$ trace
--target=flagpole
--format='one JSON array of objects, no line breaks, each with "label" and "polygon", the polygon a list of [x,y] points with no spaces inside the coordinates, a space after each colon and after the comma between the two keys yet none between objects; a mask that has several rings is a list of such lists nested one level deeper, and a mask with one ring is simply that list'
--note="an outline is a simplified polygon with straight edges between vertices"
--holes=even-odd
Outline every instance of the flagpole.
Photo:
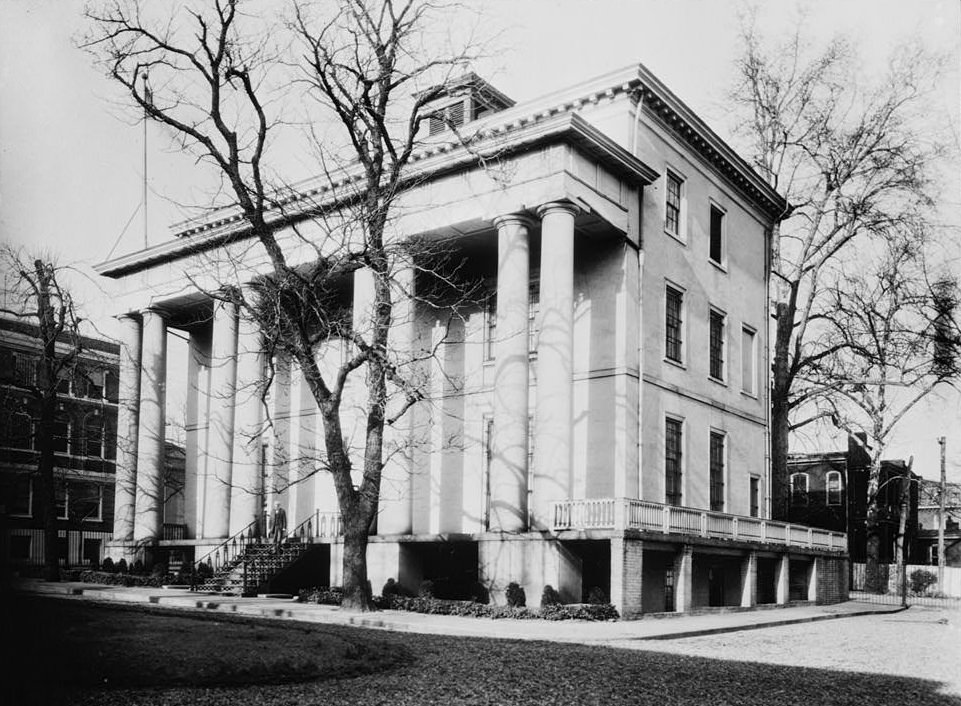
[{"label": "flagpole", "polygon": [[[142,195],[143,217],[143,227],[144,249],[148,248],[148,220],[147,197],[147,126],[148,114],[145,106],[143,120],[143,176]],[[145,72],[143,76],[144,92],[145,101],[150,102],[152,96],[148,83],[148,76]]]}]

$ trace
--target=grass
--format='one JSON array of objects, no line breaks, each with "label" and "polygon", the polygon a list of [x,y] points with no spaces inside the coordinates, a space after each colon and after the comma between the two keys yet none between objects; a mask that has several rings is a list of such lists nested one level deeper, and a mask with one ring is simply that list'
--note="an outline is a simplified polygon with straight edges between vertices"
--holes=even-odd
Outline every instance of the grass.
[{"label": "grass", "polygon": [[659,704],[879,704],[959,706],[960,700],[938,692],[938,683],[918,679],[733,661],[594,646],[392,633],[337,626],[164,612],[160,609],[106,606],[74,601],[32,598],[5,602],[4,635],[19,647],[4,690],[15,697],[10,704],[205,704],[391,704]]}]

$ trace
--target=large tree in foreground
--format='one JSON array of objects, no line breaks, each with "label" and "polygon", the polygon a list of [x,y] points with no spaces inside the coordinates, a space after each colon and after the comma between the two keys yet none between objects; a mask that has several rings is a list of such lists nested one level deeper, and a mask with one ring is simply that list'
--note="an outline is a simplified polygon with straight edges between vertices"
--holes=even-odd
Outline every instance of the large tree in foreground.
[{"label": "large tree in foreground", "polygon": [[891,55],[886,74],[872,82],[859,75],[851,45],[839,38],[817,50],[805,41],[803,23],[786,39],[771,42],[757,33],[752,16],[743,31],[744,51],[737,64],[737,84],[731,95],[735,114],[741,118],[737,131],[754,166],[789,202],[772,234],[772,295],[775,318],[772,369],[772,511],[775,517],[786,517],[789,435],[820,416],[809,413],[816,398],[824,391],[820,384],[809,384],[811,370],[835,351],[832,343],[825,344],[821,323],[835,301],[825,296],[826,276],[833,266],[883,242],[892,231],[925,230],[917,225],[927,219],[934,203],[928,168],[938,152],[936,137],[922,118],[938,62],[919,49],[903,48]]},{"label": "large tree in foreground", "polygon": [[[959,343],[954,325],[958,295],[957,282],[947,277],[930,278],[916,234],[903,239],[892,233],[880,256],[862,264],[856,273],[840,267],[825,278],[824,295],[827,313],[822,322],[824,351],[831,351],[805,372],[804,383],[824,391],[816,405],[857,443],[862,445],[870,461],[866,503],[866,586],[870,591],[882,588],[879,570],[882,483],[896,481],[882,478],[881,467],[885,452],[903,419],[915,406],[942,385],[957,380]],[[903,495],[911,478],[898,479]]]},{"label": "large tree in foreground", "polygon": [[54,581],[59,579],[59,549],[56,492],[57,483],[55,451],[65,441],[58,418],[61,402],[60,391],[62,382],[80,381],[84,378],[83,364],[84,340],[80,333],[80,319],[69,291],[61,285],[59,268],[49,258],[28,257],[9,247],[0,248],[0,269],[6,273],[4,299],[0,312],[3,316],[28,324],[35,329],[39,345],[35,366],[12,365],[9,361],[0,361],[0,382],[29,400],[25,408],[13,399],[0,400],[3,405],[3,436],[14,442],[5,445],[36,450],[38,467],[33,475],[40,505],[43,509],[42,521],[44,534],[44,578]]},{"label": "large tree in foreground", "polygon": [[[321,414],[325,470],[332,475],[344,528],[343,588],[345,606],[371,608],[366,565],[367,536],[377,515],[384,462],[385,424],[400,416],[420,395],[419,388],[401,375],[387,339],[398,296],[404,294],[394,276],[396,266],[411,254],[393,243],[390,228],[409,162],[418,144],[426,106],[439,95],[468,58],[467,50],[444,47],[452,17],[444,3],[415,0],[346,0],[339,2],[242,3],[238,0],[197,1],[165,14],[155,4],[130,1],[91,4],[86,13],[92,25],[85,44],[146,117],[171,129],[181,143],[222,178],[224,202],[242,216],[244,227],[235,238],[254,241],[270,265],[246,286],[224,280],[216,295],[240,305],[243,317],[256,322],[270,352],[282,353],[298,365]],[[287,170],[305,144],[309,136],[322,183],[345,196],[330,210],[292,187]],[[371,276],[369,319],[362,329],[353,328],[336,309],[337,282],[362,267]],[[353,470],[343,414],[345,388],[351,378],[359,378],[366,397],[361,473]],[[318,363],[317,348],[333,337],[350,341],[349,355],[331,372]],[[391,389],[403,398],[389,413]]]}]

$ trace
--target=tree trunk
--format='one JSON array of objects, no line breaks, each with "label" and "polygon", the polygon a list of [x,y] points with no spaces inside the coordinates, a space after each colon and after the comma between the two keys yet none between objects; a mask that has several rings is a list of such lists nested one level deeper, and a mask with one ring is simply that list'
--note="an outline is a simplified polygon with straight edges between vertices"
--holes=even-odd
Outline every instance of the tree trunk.
[{"label": "tree trunk", "polygon": [[770,491],[772,520],[788,520],[789,500],[789,478],[788,465],[790,422],[789,415],[790,411],[789,398],[790,391],[789,348],[792,329],[793,315],[787,302],[778,302],[777,307],[777,322],[773,360],[772,365],[773,369],[771,429],[771,486]]},{"label": "tree trunk", "polygon": [[879,503],[880,467],[880,458],[872,458],[867,488],[867,503],[865,524],[866,542],[865,569],[865,590],[869,592],[878,593],[882,592],[882,578],[880,574],[880,512]]},{"label": "tree trunk", "polygon": [[59,581],[60,577],[58,532],[56,504],[55,463],[53,439],[53,425],[55,413],[55,399],[51,401],[45,398],[41,403],[40,417],[37,436],[37,445],[40,450],[40,456],[38,466],[38,475],[40,490],[39,495],[43,508],[44,548],[44,558],[43,578],[48,581]]},{"label": "tree trunk", "polygon": [[906,539],[907,523],[910,507],[911,472],[909,464],[900,480],[901,484],[900,491],[899,520],[898,532],[896,538],[896,551],[895,555],[896,565],[897,584],[899,588],[899,592],[902,597],[902,603],[906,605],[906,569],[907,559],[906,552],[907,544]]},{"label": "tree trunk", "polygon": [[345,519],[342,571],[343,575],[343,596],[341,606],[348,609],[364,611],[373,610],[372,593],[368,578],[366,556],[368,541],[368,523],[356,515],[360,513],[354,513]]}]

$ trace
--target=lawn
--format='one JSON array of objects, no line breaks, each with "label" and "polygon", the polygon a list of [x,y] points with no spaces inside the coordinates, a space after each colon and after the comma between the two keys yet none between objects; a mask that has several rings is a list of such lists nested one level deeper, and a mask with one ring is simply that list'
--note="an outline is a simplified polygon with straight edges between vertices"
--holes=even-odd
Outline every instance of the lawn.
[{"label": "lawn", "polygon": [[708,657],[580,645],[436,636],[187,613],[51,599],[23,598],[5,601],[3,637],[17,649],[4,688],[2,703],[19,704],[245,704],[564,704],[879,704],[961,706],[961,700],[939,693],[938,683],[920,679],[715,659]]}]

